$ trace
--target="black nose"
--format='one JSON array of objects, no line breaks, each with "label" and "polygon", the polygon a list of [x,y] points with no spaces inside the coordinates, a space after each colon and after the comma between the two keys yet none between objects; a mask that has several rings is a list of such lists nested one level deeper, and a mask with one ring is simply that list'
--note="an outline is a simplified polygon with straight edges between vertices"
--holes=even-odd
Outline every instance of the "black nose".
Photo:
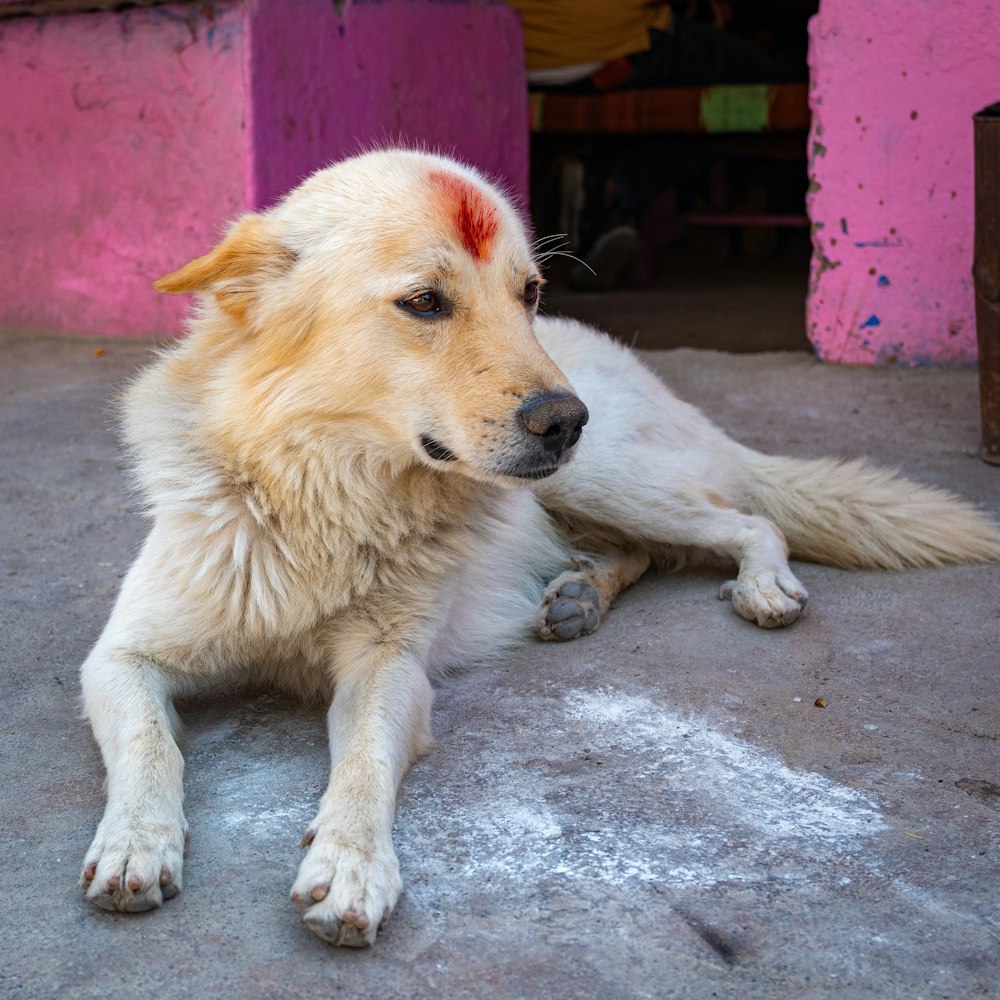
[{"label": "black nose", "polygon": [[569,393],[555,394],[541,394],[530,399],[521,406],[518,413],[527,431],[538,438],[545,451],[559,455],[576,444],[589,417],[587,407],[576,397]]}]

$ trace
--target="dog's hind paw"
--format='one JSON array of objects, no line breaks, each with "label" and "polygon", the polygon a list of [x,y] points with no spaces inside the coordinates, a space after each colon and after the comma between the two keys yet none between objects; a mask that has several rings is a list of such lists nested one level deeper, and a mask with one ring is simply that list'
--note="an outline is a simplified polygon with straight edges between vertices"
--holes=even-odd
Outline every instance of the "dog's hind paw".
[{"label": "dog's hind paw", "polygon": [[737,580],[727,582],[720,587],[719,598],[732,600],[734,610],[744,618],[764,628],[773,628],[790,625],[801,616],[809,598],[806,589],[790,571],[783,572],[764,571],[752,574],[741,573]]},{"label": "dog's hind paw", "polygon": [[568,641],[595,631],[600,622],[600,599],[597,589],[588,582],[582,572],[569,572],[563,574],[550,584],[543,598],[539,611],[537,622],[538,635],[544,641]]},{"label": "dog's hind paw", "polygon": [[182,819],[177,823],[110,821],[104,818],[85,859],[80,882],[88,900],[102,909],[121,912],[141,912],[156,908],[180,892],[182,881],[183,853],[188,839]]},{"label": "dog's hind paw", "polygon": [[386,923],[402,889],[397,859],[391,845],[367,848],[356,844],[338,831],[320,829],[304,842],[310,844],[309,853],[303,861],[290,895],[307,928],[330,944],[349,947],[365,947],[373,944],[379,929]]}]

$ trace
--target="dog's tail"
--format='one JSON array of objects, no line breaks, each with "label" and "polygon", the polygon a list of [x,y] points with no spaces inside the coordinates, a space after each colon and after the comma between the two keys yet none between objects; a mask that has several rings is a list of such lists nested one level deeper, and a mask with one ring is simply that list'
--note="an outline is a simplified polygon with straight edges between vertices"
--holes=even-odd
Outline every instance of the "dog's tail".
[{"label": "dog's tail", "polygon": [[783,531],[793,557],[848,569],[881,568],[893,570],[958,563],[986,562],[1000,559],[1000,526],[991,517],[944,489],[919,485],[889,470],[873,466],[862,460],[838,461],[833,459],[805,460],[762,454],[746,450],[751,477],[750,510],[769,519]]}]

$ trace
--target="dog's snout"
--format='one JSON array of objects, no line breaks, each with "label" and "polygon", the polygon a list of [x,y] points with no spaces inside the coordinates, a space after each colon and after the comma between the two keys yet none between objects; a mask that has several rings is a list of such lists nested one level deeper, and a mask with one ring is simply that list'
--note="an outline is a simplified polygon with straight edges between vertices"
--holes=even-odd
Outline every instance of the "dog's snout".
[{"label": "dog's snout", "polygon": [[523,404],[518,413],[527,431],[538,438],[546,451],[558,455],[570,448],[577,442],[589,417],[587,407],[575,396],[569,393],[537,395]]}]

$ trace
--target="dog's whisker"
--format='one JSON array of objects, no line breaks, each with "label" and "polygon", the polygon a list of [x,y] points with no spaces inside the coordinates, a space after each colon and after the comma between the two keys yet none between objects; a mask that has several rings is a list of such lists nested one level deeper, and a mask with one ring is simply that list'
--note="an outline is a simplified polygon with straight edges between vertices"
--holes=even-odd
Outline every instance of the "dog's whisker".
[{"label": "dog's whisker", "polygon": [[543,250],[539,250],[539,253],[542,258],[549,256],[556,252],[563,251],[572,246],[572,245],[569,241],[551,246]]},{"label": "dog's whisker", "polygon": [[556,253],[565,251],[573,245],[569,242],[564,242],[566,243],[557,244],[544,249],[538,249],[536,253],[539,259],[543,260]]},{"label": "dog's whisker", "polygon": [[552,250],[540,256],[540,260],[544,261],[554,256],[561,256],[574,261],[580,264],[596,276],[596,273],[590,265],[584,260],[569,252],[561,250]]},{"label": "dog's whisker", "polygon": [[538,249],[548,243],[551,243],[560,240],[567,240],[569,235],[564,233],[562,234],[553,234],[539,238],[532,244],[533,248]]}]

